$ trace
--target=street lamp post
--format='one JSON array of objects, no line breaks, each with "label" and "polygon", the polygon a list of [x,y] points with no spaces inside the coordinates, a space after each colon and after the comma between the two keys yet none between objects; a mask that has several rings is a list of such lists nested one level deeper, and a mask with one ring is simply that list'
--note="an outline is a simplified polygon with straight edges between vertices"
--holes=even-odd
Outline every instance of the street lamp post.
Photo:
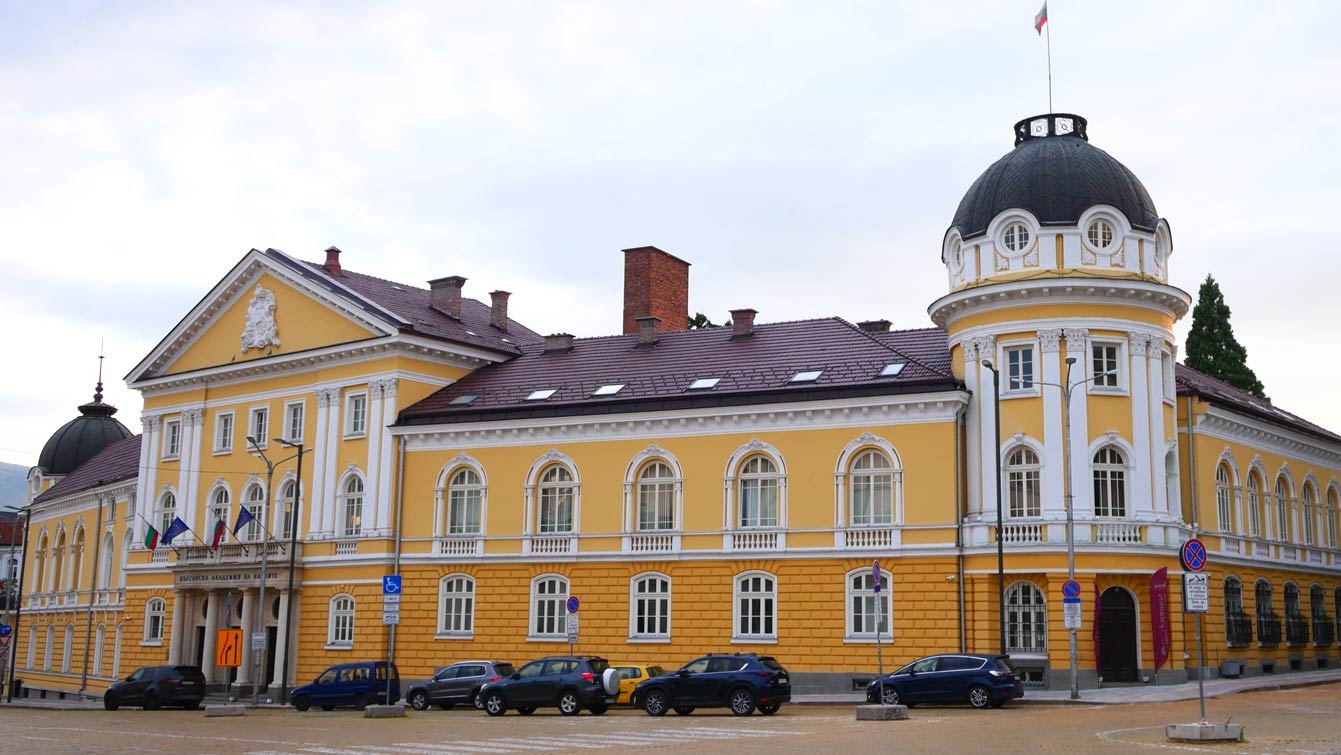
[{"label": "street lamp post", "polygon": [[14,668],[17,657],[17,644],[19,635],[22,604],[23,586],[26,575],[26,558],[28,550],[29,530],[31,519],[31,509],[26,507],[21,509],[12,507],[4,507],[10,510],[16,511],[24,515],[25,522],[21,560],[19,565],[18,578],[18,587],[15,600],[14,615],[14,622],[10,647],[4,650],[10,661],[8,673],[6,698],[8,702],[12,702],[13,694]]},{"label": "street lamp post", "polygon": [[1000,372],[989,359],[982,359],[981,364],[992,372],[994,393],[994,427],[995,431],[994,456],[995,484],[997,561],[999,621],[999,652],[1004,655],[1007,653],[1004,572],[1004,546],[1002,534],[1003,522],[1002,484],[1001,476],[1000,379]]},{"label": "street lamp post", "polygon": [[[266,592],[269,540],[270,504],[274,470],[280,465],[295,458],[301,459],[302,450],[300,444],[298,453],[277,462],[271,462],[266,456],[255,437],[248,435],[247,441],[255,455],[266,465],[267,473],[265,492],[265,499],[262,506],[261,527],[266,536],[262,539],[260,583],[253,638],[260,636],[260,647],[254,647],[252,654],[252,705],[259,706],[261,678],[263,674],[266,642],[265,633]],[[292,575],[293,563],[291,554],[290,565],[290,588],[292,583]],[[279,441],[285,445],[292,445],[283,441]],[[296,520],[293,529],[296,534]]]},{"label": "street lamp post", "polygon": [[[294,576],[295,568],[297,534],[300,516],[301,494],[302,457],[305,451],[303,443],[299,442],[295,443],[278,437],[277,442],[286,447],[297,449],[297,469],[289,522],[290,537],[286,611],[284,618],[283,632],[291,633]],[[288,689],[289,657],[291,650],[286,642],[281,674],[279,702],[285,705],[288,701]]]}]

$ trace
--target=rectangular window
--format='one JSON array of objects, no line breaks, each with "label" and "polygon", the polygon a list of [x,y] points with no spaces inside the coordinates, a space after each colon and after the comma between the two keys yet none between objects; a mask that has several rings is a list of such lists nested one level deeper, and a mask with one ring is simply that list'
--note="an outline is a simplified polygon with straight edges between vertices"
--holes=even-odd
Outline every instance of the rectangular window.
[{"label": "rectangular window", "polygon": [[1093,380],[1093,385],[1096,389],[1117,390],[1121,388],[1120,356],[1121,346],[1114,343],[1092,343],[1091,348],[1091,376]]},{"label": "rectangular window", "polygon": [[1041,513],[1040,476],[1039,468],[1018,468],[1009,470],[1007,474],[1009,505],[1009,515],[1013,518],[1024,518],[1039,517]]},{"label": "rectangular window", "polygon": [[178,458],[180,453],[181,433],[181,424],[180,420],[169,420],[164,423],[164,434],[163,441],[162,458],[167,459],[174,459]]},{"label": "rectangular window", "polygon": [[639,578],[634,584],[632,637],[646,639],[670,639],[670,583],[668,579],[658,576]]},{"label": "rectangular window", "polygon": [[778,480],[774,478],[747,478],[740,481],[740,527],[745,528],[774,527],[778,526]]},{"label": "rectangular window", "polygon": [[283,437],[292,442],[302,442],[304,437],[305,402],[300,401],[285,404],[285,424]]},{"label": "rectangular window", "polygon": [[347,397],[346,418],[346,436],[350,437],[367,435],[367,393],[352,394]]},{"label": "rectangular window", "polygon": [[873,576],[869,571],[865,571],[849,577],[848,597],[849,601],[849,638],[874,639],[878,633],[885,638],[891,637],[889,592],[889,577],[883,574],[880,579],[880,591],[876,591]]},{"label": "rectangular window", "polygon": [[737,579],[736,586],[737,614],[736,619],[736,635],[734,639],[755,640],[776,640],[775,614],[776,608],[776,590],[774,578],[766,575],[751,575]]},{"label": "rectangular window", "polygon": [[1034,390],[1034,373],[1033,346],[1016,346],[1006,348],[1005,353],[1007,368],[1007,391],[1023,391]]},{"label": "rectangular window", "polygon": [[216,415],[214,442],[214,452],[222,454],[231,452],[233,448],[234,412],[221,412]]},{"label": "rectangular window", "polygon": [[256,446],[263,448],[267,447],[268,427],[268,407],[255,407],[251,409],[248,430],[248,436],[254,439]]},{"label": "rectangular window", "polygon": [[444,580],[441,584],[441,618],[439,630],[443,634],[470,635],[473,631],[474,581],[466,577],[453,577]]},{"label": "rectangular window", "polygon": [[566,630],[566,610],[565,606],[568,596],[568,586],[565,580],[554,578],[548,578],[535,583],[533,589],[533,633],[532,637],[554,637],[563,636]]},{"label": "rectangular window", "polygon": [[1175,402],[1176,398],[1175,372],[1174,359],[1172,353],[1168,351],[1163,351],[1161,365],[1162,365],[1163,397],[1164,401],[1171,404]]}]

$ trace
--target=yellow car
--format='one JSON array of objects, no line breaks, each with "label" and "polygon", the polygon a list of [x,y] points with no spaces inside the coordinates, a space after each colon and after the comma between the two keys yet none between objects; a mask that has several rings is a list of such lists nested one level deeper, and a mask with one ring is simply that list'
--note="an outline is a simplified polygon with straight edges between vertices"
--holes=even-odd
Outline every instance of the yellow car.
[{"label": "yellow car", "polygon": [[648,664],[611,665],[620,674],[620,686],[616,704],[628,704],[635,687],[646,679],[667,674],[666,670],[657,665]]}]

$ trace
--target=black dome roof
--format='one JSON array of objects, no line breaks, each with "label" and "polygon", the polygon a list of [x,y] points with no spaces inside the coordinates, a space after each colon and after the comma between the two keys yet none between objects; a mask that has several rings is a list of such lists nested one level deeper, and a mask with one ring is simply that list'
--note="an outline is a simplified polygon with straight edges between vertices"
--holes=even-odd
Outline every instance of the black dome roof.
[{"label": "black dome roof", "polygon": [[43,448],[39,457],[38,465],[47,475],[67,475],[111,444],[133,435],[124,425],[111,416],[117,412],[116,408],[102,401],[102,383],[98,382],[93,402],[79,406],[80,416],[65,424],[52,435]]},{"label": "black dome roof", "polygon": [[1144,186],[1134,174],[1106,152],[1088,143],[1086,119],[1072,114],[1047,114],[1025,119],[1015,124],[1016,147],[993,164],[974,182],[959,204],[951,225],[966,239],[982,235],[994,217],[1004,210],[1016,208],[1029,211],[1044,225],[1075,225],[1084,212],[1095,205],[1106,204],[1121,210],[1133,227],[1153,233],[1160,218]]}]

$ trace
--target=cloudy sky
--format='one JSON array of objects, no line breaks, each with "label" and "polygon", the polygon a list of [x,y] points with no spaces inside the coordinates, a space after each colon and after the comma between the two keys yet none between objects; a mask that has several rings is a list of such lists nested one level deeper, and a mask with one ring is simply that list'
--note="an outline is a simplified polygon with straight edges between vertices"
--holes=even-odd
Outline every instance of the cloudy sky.
[{"label": "cloudy sky", "polygon": [[[274,247],[313,261],[334,243],[350,268],[410,283],[452,274],[467,276],[467,295],[510,289],[513,315],[538,331],[598,335],[619,330],[623,248],[652,243],[692,262],[690,308],[720,321],[730,307],[755,307],[764,322],[832,315],[924,328],[927,304],[946,291],[939,244],[962,193],[986,166],[1010,149],[1014,121],[1048,110],[1045,43],[1031,28],[1037,0],[978,2],[424,2],[114,3],[0,0],[0,318],[5,366],[0,372],[0,461],[32,465],[46,438],[92,395],[100,340],[106,342],[108,398],[137,433],[140,402],[121,378],[249,248]],[[1087,116],[1092,140],[1140,175],[1175,234],[1171,281],[1193,294],[1209,272],[1220,281],[1253,367],[1278,405],[1341,432],[1336,281],[1341,265],[1332,224],[1340,204],[1341,50],[1335,43],[1341,4],[1051,1],[1054,109]]]}]

